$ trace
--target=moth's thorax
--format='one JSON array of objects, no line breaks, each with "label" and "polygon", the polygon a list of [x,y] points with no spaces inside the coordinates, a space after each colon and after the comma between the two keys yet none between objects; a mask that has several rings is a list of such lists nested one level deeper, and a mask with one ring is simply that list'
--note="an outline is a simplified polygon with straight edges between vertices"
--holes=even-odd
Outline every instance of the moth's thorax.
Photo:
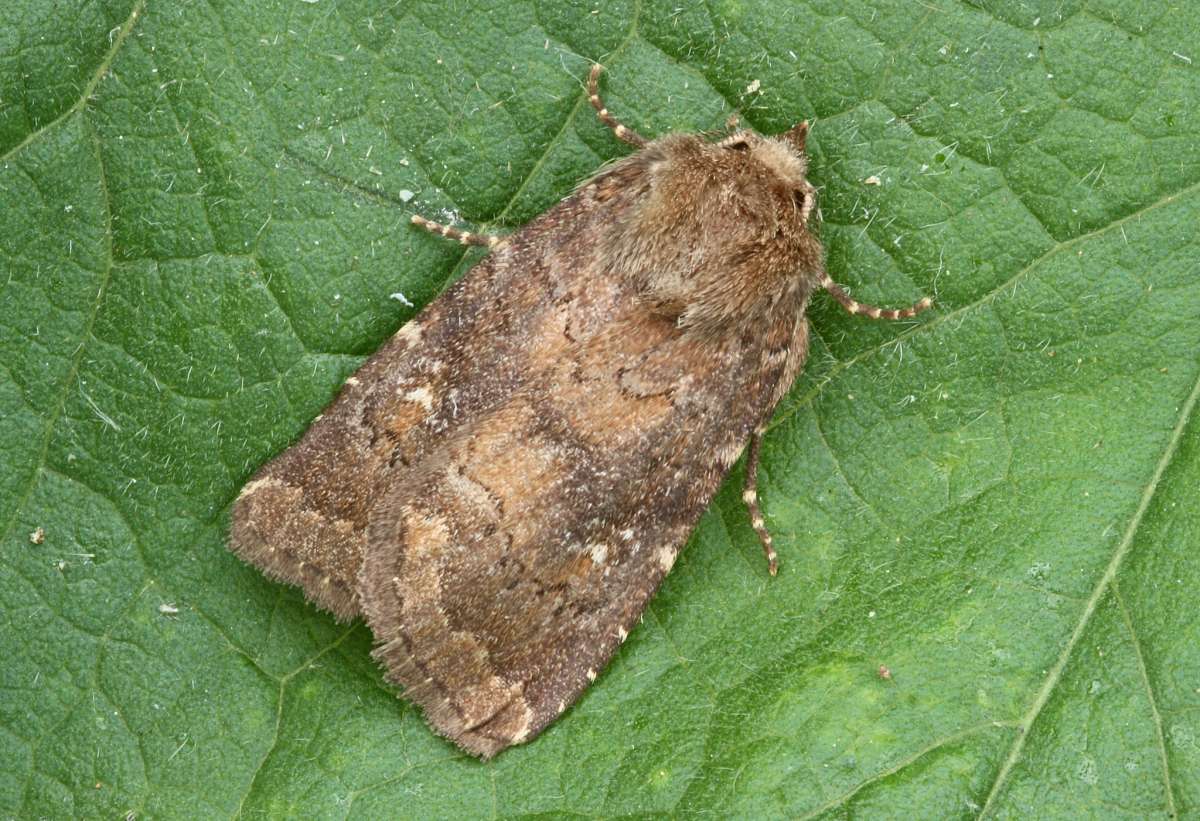
[{"label": "moth's thorax", "polygon": [[821,264],[822,250],[807,221],[814,194],[805,177],[806,157],[789,143],[743,131],[719,142],[710,142],[698,135],[671,134],[655,141],[611,171],[625,179],[625,218],[613,221],[608,268],[615,273],[635,278],[647,299],[658,311],[678,317],[681,327],[760,323],[779,311],[797,312],[811,291]]}]

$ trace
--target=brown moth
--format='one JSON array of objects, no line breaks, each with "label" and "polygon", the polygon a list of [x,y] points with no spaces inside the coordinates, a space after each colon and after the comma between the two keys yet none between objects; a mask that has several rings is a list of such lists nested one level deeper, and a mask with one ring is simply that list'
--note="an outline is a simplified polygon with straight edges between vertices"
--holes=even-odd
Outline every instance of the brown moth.
[{"label": "brown moth", "polygon": [[394,335],[348,382],[300,441],[267,465],[246,485],[233,508],[230,547],[271,577],[301,586],[308,599],[343,620],[363,616],[375,635],[377,659],[438,732],[484,759],[537,735],[579,697],[627,637],[730,468],[749,445],[743,498],[774,575],[778,561],[757,502],[756,479],[763,426],[798,374],[807,355],[806,303],[822,287],[851,313],[889,319],[912,317],[931,301],[892,311],[855,302],[827,276],[813,222],[816,193],[806,178],[806,122],[773,139],[740,129],[715,142],[693,134],[672,134],[650,141],[617,122],[597,96],[598,64],[588,79],[589,98],[604,123],[637,152],[601,170],[568,197],[511,237],[481,236],[413,217],[413,223],[466,244],[486,245],[490,254]]}]

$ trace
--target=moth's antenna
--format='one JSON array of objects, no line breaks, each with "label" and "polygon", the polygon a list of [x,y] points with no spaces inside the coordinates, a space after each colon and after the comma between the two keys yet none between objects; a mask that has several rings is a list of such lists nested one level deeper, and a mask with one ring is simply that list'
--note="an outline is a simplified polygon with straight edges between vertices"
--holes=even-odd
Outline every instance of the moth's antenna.
[{"label": "moth's antenna", "polygon": [[854,300],[837,284],[830,278],[828,274],[823,272],[821,276],[820,285],[838,301],[846,311],[852,314],[866,316],[870,318],[894,320],[913,317],[931,306],[933,301],[929,296],[910,306],[902,309],[889,309],[867,304],[860,303]]},{"label": "moth's antenna", "polygon": [[603,66],[597,63],[592,66],[588,80],[589,101],[598,113],[599,119],[612,130],[617,138],[638,148],[644,147],[648,140],[636,132],[619,122],[605,107],[598,93],[598,78],[604,70]]},{"label": "moth's antenna", "polygon": [[412,223],[432,232],[457,241],[465,245],[477,245],[493,248],[502,243],[505,238],[500,236],[479,234],[465,231],[427,219],[418,215],[414,215],[410,218]]}]

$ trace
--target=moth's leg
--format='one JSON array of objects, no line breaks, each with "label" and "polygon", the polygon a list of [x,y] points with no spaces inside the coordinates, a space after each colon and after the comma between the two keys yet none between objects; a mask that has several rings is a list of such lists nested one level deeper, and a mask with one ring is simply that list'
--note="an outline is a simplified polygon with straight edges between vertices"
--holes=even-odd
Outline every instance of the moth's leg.
[{"label": "moth's leg", "polygon": [[772,538],[766,527],[758,501],[757,492],[757,477],[763,432],[759,428],[751,436],[742,498],[746,506],[754,529],[760,540],[767,560],[770,575],[776,575],[778,567],[777,554],[773,546]]},{"label": "moth's leg", "polygon": [[597,63],[593,65],[588,78],[588,85],[589,101],[598,113],[599,119],[612,130],[617,138],[634,146],[640,148],[646,145],[648,140],[636,132],[620,123],[605,107],[598,93],[598,79],[604,67]]},{"label": "moth's leg", "polygon": [[825,273],[821,274],[820,286],[833,296],[849,313],[869,317],[875,319],[887,319],[891,320],[909,318],[932,306],[932,298],[926,297],[908,307],[901,309],[889,309],[867,304],[859,303],[853,299]]},{"label": "moth's leg", "polygon": [[411,222],[433,233],[437,233],[445,237],[456,240],[465,245],[476,245],[494,248],[502,242],[505,238],[495,235],[485,235],[460,230],[450,226],[441,224],[414,214],[411,218]]}]

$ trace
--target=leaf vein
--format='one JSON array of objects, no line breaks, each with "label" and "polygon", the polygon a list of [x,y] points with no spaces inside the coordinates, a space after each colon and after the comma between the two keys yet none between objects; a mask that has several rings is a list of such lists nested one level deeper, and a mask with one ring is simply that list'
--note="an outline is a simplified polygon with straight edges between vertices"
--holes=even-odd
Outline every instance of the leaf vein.
[{"label": "leaf vein", "polygon": [[90,81],[85,85],[78,99],[60,115],[39,128],[33,130],[22,140],[0,156],[0,165],[8,161],[40,136],[84,108],[100,81],[105,77],[122,45],[129,34],[145,6],[145,0],[137,0],[129,16],[121,26],[108,51],[100,62]]},{"label": "leaf vein", "polygon": [[1179,818],[1175,800],[1169,758],[1166,740],[1163,730],[1162,718],[1143,652],[1142,643],[1118,583],[1114,581],[1112,591],[1130,638],[1142,683],[1145,689],[1153,721],[1157,745],[1160,755],[1166,803],[1166,813],[1168,818]]},{"label": "leaf vein", "polygon": [[1143,519],[1155,495],[1162,478],[1179,448],[1185,430],[1200,397],[1200,374],[1182,406],[1177,423],[1151,476],[1145,487],[1139,504],[1109,562],[1086,602],[1075,627],[1025,715],[1019,721],[1024,730],[1015,739],[993,782],[979,818],[986,818],[995,813],[1000,796],[1023,752],[1025,744],[1038,718],[1054,693],[1077,646],[1105,593],[1111,589],[1124,559],[1128,554]]}]

